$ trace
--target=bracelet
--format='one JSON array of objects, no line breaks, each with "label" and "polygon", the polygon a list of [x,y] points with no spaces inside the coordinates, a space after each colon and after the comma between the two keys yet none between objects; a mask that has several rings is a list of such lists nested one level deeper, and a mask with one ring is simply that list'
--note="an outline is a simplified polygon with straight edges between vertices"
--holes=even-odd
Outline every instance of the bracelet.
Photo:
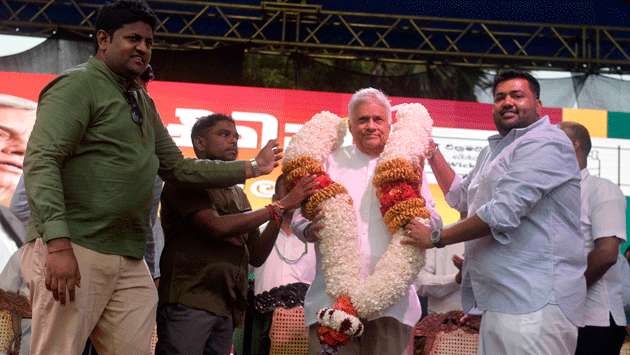
[{"label": "bracelet", "polygon": [[265,207],[268,211],[270,215],[270,220],[273,220],[276,225],[276,226],[280,227],[282,223],[282,208],[277,205],[277,204],[273,203],[266,206]]},{"label": "bracelet", "polygon": [[73,249],[72,246],[67,246],[69,247],[65,247],[57,248],[58,249],[52,248],[53,249],[48,248],[48,254],[50,254]]}]

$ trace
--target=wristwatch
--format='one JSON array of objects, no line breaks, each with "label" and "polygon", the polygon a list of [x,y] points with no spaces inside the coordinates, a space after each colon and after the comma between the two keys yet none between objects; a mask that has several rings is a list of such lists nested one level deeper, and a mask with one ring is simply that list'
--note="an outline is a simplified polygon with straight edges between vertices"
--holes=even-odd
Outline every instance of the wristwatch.
[{"label": "wristwatch", "polygon": [[432,230],[430,239],[434,247],[438,248],[442,248],[445,246],[442,242],[441,237],[442,228],[436,228]]},{"label": "wristwatch", "polygon": [[254,159],[250,159],[249,161],[251,165],[254,176],[255,177],[260,176],[260,170],[257,161]]}]

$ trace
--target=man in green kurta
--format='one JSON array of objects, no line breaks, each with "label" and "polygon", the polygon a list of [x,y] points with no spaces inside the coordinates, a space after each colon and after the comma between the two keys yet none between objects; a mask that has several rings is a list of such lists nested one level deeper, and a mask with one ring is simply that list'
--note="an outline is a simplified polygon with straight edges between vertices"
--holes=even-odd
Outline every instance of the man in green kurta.
[{"label": "man in green kurta", "polygon": [[67,71],[47,85],[40,94],[36,122],[27,149],[24,168],[27,193],[32,215],[28,233],[30,243],[26,244],[21,263],[23,275],[30,288],[33,316],[31,354],[79,354],[89,336],[100,354],[146,354],[150,352],[150,340],[155,321],[157,294],[143,258],[145,237],[150,233],[149,214],[154,179],[157,173],[164,181],[174,180],[202,187],[220,187],[242,183],[247,178],[271,172],[279,157],[277,143],[272,140],[253,160],[228,162],[185,159],[163,126],[152,100],[137,83],[137,78],[146,68],[150,60],[156,19],[149,8],[140,1],[123,0],[103,7],[96,22],[97,54],[85,63]]}]

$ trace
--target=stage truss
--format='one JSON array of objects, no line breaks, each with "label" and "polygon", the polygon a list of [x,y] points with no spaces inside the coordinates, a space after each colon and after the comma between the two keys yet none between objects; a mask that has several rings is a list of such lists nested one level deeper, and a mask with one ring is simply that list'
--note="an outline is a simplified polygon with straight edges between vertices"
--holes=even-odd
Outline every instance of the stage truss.
[{"label": "stage truss", "polygon": [[[297,52],[316,58],[357,59],[404,63],[437,64],[495,68],[505,66],[518,66],[523,68],[625,73],[630,73],[630,28],[536,23],[524,23],[333,11],[325,10],[320,5],[299,4],[284,2],[262,2],[256,5],[177,0],[149,0],[149,4],[160,20],[156,34],[156,47],[170,49],[212,49],[222,46],[241,44],[248,50],[266,54],[285,54]],[[97,9],[103,1],[60,0],[26,0],[20,1],[0,0],[0,33],[33,35],[76,34],[87,38],[91,37]]]}]

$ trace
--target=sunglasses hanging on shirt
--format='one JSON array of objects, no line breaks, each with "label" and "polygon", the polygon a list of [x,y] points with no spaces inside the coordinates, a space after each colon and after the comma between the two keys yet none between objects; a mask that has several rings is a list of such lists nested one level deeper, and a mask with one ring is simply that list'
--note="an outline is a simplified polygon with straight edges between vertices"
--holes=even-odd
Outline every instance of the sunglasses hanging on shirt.
[{"label": "sunglasses hanging on shirt", "polygon": [[131,118],[133,122],[141,126],[143,122],[143,116],[138,103],[135,95],[133,91],[126,91],[125,94],[126,99],[131,109]]}]

